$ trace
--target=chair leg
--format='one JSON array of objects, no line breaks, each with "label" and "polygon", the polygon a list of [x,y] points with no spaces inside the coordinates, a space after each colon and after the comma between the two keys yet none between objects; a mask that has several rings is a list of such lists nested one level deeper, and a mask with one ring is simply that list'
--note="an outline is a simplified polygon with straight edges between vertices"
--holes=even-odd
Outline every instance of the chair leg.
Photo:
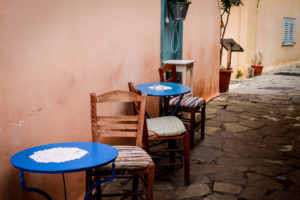
[{"label": "chair leg", "polygon": [[[138,186],[139,182],[138,184],[139,180],[139,175],[134,174],[133,176],[132,187],[133,193],[137,193],[138,191]],[[137,200],[137,195],[133,195],[132,198],[132,200]]]},{"label": "chair leg", "polygon": [[146,199],[149,200],[153,200],[153,196],[154,184],[154,179],[155,169],[155,165],[152,161],[151,164],[150,162],[148,168],[147,183],[147,195]]},{"label": "chair leg", "polygon": [[[90,188],[91,188],[93,184],[92,183],[92,172],[93,171],[90,170],[86,171],[86,192],[88,192]],[[92,200],[92,195],[90,195],[88,199],[88,200]]]},{"label": "chair leg", "polygon": [[205,139],[204,138],[204,134],[205,124],[205,117],[206,103],[204,103],[202,107],[201,114],[201,140]]},{"label": "chair leg", "polygon": [[142,140],[143,144],[143,148],[148,154],[149,152],[149,146],[148,131],[147,127],[146,116],[144,120],[143,136]]},{"label": "chair leg", "polygon": [[[168,143],[168,149],[175,149],[176,147],[176,141],[174,140],[169,140]],[[169,162],[171,163],[175,163],[175,152],[174,151],[170,151]],[[170,167],[170,168],[174,168],[172,167],[174,166]]]},{"label": "chair leg", "polygon": [[184,136],[184,184],[186,185],[190,185],[190,135],[187,131]]},{"label": "chair leg", "polygon": [[190,148],[193,149],[194,145],[194,139],[195,123],[195,116],[196,110],[197,109],[193,108],[191,110],[190,126],[190,135],[191,133],[190,142]]}]

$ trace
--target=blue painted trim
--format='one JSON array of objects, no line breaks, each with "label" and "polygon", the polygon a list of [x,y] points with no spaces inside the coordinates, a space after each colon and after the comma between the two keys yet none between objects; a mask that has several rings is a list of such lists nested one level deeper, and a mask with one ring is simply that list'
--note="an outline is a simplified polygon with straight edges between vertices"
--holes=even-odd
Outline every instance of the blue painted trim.
[{"label": "blue painted trim", "polygon": [[171,41],[172,35],[174,31],[175,20],[172,20],[170,16],[169,19],[169,23],[166,23],[167,2],[167,0],[161,0],[161,51],[160,55],[161,65],[163,64],[163,61],[173,59],[182,59],[183,29],[183,22],[181,19],[178,23],[178,26],[177,26],[179,34],[179,38],[175,37],[174,42],[176,45],[179,39],[179,45],[178,50],[176,53],[172,53],[170,47],[171,49]]},{"label": "blue painted trim", "polygon": [[295,44],[295,33],[296,19],[294,18],[284,18],[283,20],[282,37],[282,45],[285,46],[290,46]]},{"label": "blue painted trim", "polygon": [[161,30],[160,45],[160,57],[161,65],[164,63],[162,63],[163,61],[163,39],[164,31],[165,15],[165,0],[161,0]]},{"label": "blue painted trim", "polygon": [[178,49],[178,53],[176,54],[176,58],[174,59],[182,59],[183,47],[183,20],[180,20],[178,25],[179,29],[179,36],[180,40],[179,42],[180,48]]}]

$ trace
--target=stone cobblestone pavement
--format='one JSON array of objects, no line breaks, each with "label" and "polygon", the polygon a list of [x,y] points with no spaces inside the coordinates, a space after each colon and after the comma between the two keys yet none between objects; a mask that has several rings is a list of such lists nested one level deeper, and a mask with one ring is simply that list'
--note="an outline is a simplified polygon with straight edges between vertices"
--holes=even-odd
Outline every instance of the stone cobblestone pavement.
[{"label": "stone cobblestone pavement", "polygon": [[281,200],[288,199],[295,200],[300,199],[300,65],[281,68],[250,79],[245,79],[239,82],[229,93],[223,94],[212,100],[207,104],[205,139],[197,143],[191,153],[191,186],[183,186],[183,169],[174,170],[162,169],[156,169],[154,200],[180,199],[193,200],[203,199],[208,200],[235,200],[254,199]]}]

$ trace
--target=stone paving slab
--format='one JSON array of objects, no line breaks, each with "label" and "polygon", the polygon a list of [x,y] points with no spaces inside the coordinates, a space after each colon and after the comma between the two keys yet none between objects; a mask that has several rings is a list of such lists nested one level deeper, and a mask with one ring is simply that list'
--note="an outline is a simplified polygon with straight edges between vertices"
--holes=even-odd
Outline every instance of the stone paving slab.
[{"label": "stone paving slab", "polygon": [[214,185],[213,190],[218,192],[234,194],[238,194],[242,191],[242,187],[238,185],[235,185],[227,183],[219,182],[215,182]]}]

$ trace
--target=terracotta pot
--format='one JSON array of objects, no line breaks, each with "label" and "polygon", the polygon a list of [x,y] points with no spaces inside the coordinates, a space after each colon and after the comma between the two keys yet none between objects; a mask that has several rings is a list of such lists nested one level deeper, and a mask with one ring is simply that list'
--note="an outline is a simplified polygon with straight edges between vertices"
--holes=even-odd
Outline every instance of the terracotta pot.
[{"label": "terracotta pot", "polygon": [[220,69],[219,84],[219,91],[220,93],[224,93],[228,91],[231,75],[231,73],[234,71],[225,69]]},{"label": "terracotta pot", "polygon": [[261,75],[263,68],[263,66],[254,65],[250,66],[254,69],[254,75],[256,76]]}]

